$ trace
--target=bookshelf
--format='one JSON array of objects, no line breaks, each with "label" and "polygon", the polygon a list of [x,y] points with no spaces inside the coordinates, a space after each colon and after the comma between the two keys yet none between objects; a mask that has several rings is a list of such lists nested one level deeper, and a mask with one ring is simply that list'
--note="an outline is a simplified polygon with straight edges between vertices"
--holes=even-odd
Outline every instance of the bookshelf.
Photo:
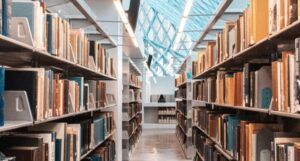
[{"label": "bookshelf", "polygon": [[[245,11],[241,12],[237,19],[232,22],[226,22],[223,30],[217,33],[217,40],[209,42],[205,49],[199,51],[198,56],[198,61],[193,62],[193,78],[194,82],[193,89],[193,144],[196,146],[195,161],[212,160],[208,155],[212,154],[226,160],[259,160],[258,158],[262,156],[259,145],[266,144],[265,149],[270,152],[269,159],[262,160],[270,160],[271,158],[282,159],[281,155],[285,155],[289,158],[298,155],[298,152],[291,154],[284,152],[278,153],[290,143],[290,148],[297,150],[297,145],[299,137],[297,125],[300,119],[295,95],[298,91],[298,85],[292,86],[298,78],[299,54],[299,27],[300,23],[298,14],[293,20],[287,13],[283,13],[285,23],[278,23],[274,26],[274,14],[272,18],[269,14],[274,9],[266,4],[284,5],[280,2],[264,1],[266,5],[256,1],[251,1]],[[212,31],[218,19],[226,14],[227,9],[233,1],[225,1],[203,34],[199,39],[194,48],[195,50],[204,40],[206,34]],[[248,14],[251,9],[269,11],[257,18],[254,13]],[[240,26],[243,22],[250,23],[251,27],[245,30]],[[268,17],[269,23],[261,24],[259,19],[263,17]],[[261,75],[263,69],[268,71]],[[286,57],[291,57],[287,63]],[[298,59],[291,59],[294,55]],[[268,98],[267,97],[266,89],[269,93]],[[290,4],[285,4],[288,8]],[[245,19],[245,15],[250,16]],[[229,36],[233,34],[235,38]],[[283,63],[288,65],[283,67]],[[285,142],[280,141],[285,138]],[[257,68],[250,65],[256,65]],[[261,6],[257,6],[258,2]],[[247,69],[247,65],[251,66]],[[267,79],[268,75],[271,79]],[[228,80],[232,78],[232,82]]]},{"label": "bookshelf", "polygon": [[142,92],[141,72],[132,60],[128,57],[123,57],[123,92],[122,123],[123,134],[122,138],[123,146],[122,151],[123,161],[130,161],[130,156],[134,150],[142,131],[142,124],[141,126],[143,116],[142,111],[142,99],[141,90]]},{"label": "bookshelf", "polygon": [[174,129],[176,125],[177,120],[176,117],[176,108],[175,110],[176,103],[174,102],[166,102],[164,103],[153,102],[149,103],[144,103],[144,109],[145,113],[144,120],[145,120],[143,126],[146,130],[146,128],[150,129],[155,128],[159,128]]},{"label": "bookshelf", "polygon": [[192,82],[190,77],[191,71],[191,65],[192,57],[188,57],[184,62],[178,72],[180,75],[175,81],[175,86],[176,90],[175,91],[176,113],[177,122],[176,133],[178,139],[185,155],[188,159],[192,158],[194,151],[194,149],[192,143],[192,110],[193,112],[192,103],[192,87],[193,82]]},{"label": "bookshelf", "polygon": [[[46,0],[46,5],[47,3],[48,9],[52,12],[59,13],[64,16],[64,17],[72,20],[73,19],[76,25],[76,26],[80,28],[92,25],[95,28],[97,35],[101,36],[101,38],[105,38],[109,40],[111,48],[112,47],[116,47],[116,43],[114,39],[110,36],[108,32],[103,29],[101,22],[99,24],[99,22],[98,18],[102,15],[97,15],[96,10],[95,11],[93,7],[90,6],[101,6],[101,2],[95,2],[80,0],[68,0],[58,1]],[[99,37],[98,40],[100,39]]]},{"label": "bookshelf", "polygon": [[[36,47],[36,41],[34,37],[29,37],[34,41],[32,46],[22,40],[11,37],[0,35],[0,62],[1,70],[5,74],[0,76],[0,83],[1,89],[5,84],[5,91],[0,91],[1,101],[3,96],[4,105],[3,110],[4,115],[0,117],[0,119],[4,119],[4,125],[0,127],[0,134],[10,133],[10,137],[22,138],[28,140],[38,139],[42,136],[45,137],[52,133],[52,139],[60,140],[56,147],[60,149],[56,152],[61,158],[46,159],[49,160],[63,160],[63,158],[71,158],[77,161],[86,159],[94,155],[103,148],[108,148],[108,143],[114,149],[109,157],[111,161],[121,157],[116,155],[117,146],[122,144],[116,136],[122,129],[117,129],[114,118],[118,115],[117,107],[119,106],[115,98],[118,91],[115,84],[119,81],[116,77],[119,71],[117,71],[118,61],[117,51],[115,42],[97,21],[97,16],[91,8],[87,1],[78,0],[62,1],[47,1],[44,15],[57,13],[58,17],[64,20],[66,24],[73,24],[69,29],[80,29],[87,44],[82,54],[86,56],[84,62],[80,62],[72,58],[67,58],[48,52],[46,41],[43,49]],[[54,87],[54,78],[48,78],[48,75],[40,75],[36,80],[40,81],[38,85],[34,85],[37,92],[33,94],[26,90],[6,89],[7,86],[13,86],[7,81],[3,79],[9,77],[10,72],[21,71],[22,74],[31,72],[37,74],[45,69],[45,72],[53,72],[53,76],[57,73],[57,81],[64,81],[59,88],[60,91]],[[96,55],[91,62],[91,53],[94,49],[89,45],[93,41],[103,51],[107,59],[103,59],[103,63],[104,70],[99,70],[97,65],[91,65],[90,63],[95,64]],[[39,140],[46,147],[39,147],[37,155],[42,156],[41,151],[55,155],[51,146],[53,142],[44,138]],[[84,31],[87,26],[91,26],[95,28],[95,34],[100,35],[102,39],[108,39],[110,45],[98,42],[100,38],[92,39],[90,34]],[[6,153],[10,150],[10,146],[19,146],[17,142],[8,142],[7,147],[3,148],[6,144],[7,138],[3,138],[2,142],[1,152]],[[75,9],[79,17],[68,17],[64,11]],[[37,102],[44,102],[32,107],[31,96],[35,96]],[[65,43],[67,49],[71,48],[70,40],[62,38]],[[59,98],[58,104],[60,109],[54,110],[54,103]],[[93,83],[103,85],[102,89],[92,86]],[[41,107],[43,115],[33,111]],[[25,83],[27,78],[20,78],[20,84]],[[46,18],[45,23],[38,27],[52,28],[46,25]],[[76,24],[74,21],[87,24],[85,25]],[[37,115],[42,115],[42,118],[33,118]],[[53,94],[61,92],[56,98]],[[42,33],[47,39],[48,33]],[[84,143],[85,148],[83,152],[81,149]],[[83,80],[80,82],[73,79],[78,79]],[[101,95],[101,102],[97,95]],[[38,96],[42,93],[41,100]],[[27,1],[23,3],[31,3],[31,1]],[[85,102],[81,107],[82,100]],[[28,144],[22,146],[33,146]],[[70,33],[63,33],[69,36]],[[48,107],[49,102],[53,103]],[[97,48],[95,51],[100,53]],[[97,93],[95,95],[93,88]],[[2,115],[2,106],[0,112]],[[65,150],[70,153],[64,153]],[[43,92],[38,92],[43,89]],[[16,156],[18,159],[18,152]],[[34,3],[40,3],[36,1]]]}]

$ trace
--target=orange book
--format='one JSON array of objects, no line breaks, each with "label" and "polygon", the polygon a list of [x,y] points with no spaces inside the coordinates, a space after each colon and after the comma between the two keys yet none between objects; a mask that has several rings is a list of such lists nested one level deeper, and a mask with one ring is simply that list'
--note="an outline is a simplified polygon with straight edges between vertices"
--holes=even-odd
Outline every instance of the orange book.
[{"label": "orange book", "polygon": [[269,6],[268,8],[269,1],[267,0],[251,0],[250,2],[251,18],[250,25],[251,23],[252,31],[250,28],[251,38],[251,44],[254,44],[259,41],[266,37],[267,37],[269,28]]},{"label": "orange book", "polygon": [[278,62],[277,61],[273,61],[275,62],[272,62],[272,109],[276,111],[278,111],[278,95],[277,97],[278,91],[277,86],[278,82],[277,77],[277,66]]}]

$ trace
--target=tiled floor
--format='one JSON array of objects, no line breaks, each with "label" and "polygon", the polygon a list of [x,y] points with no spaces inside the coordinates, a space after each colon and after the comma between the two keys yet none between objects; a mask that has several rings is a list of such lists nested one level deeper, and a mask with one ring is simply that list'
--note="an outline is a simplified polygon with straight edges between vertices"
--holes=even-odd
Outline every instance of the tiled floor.
[{"label": "tiled floor", "polygon": [[175,130],[143,130],[142,135],[139,142],[132,155],[130,160],[133,161],[191,161],[185,159],[183,152],[177,139],[175,134]]}]

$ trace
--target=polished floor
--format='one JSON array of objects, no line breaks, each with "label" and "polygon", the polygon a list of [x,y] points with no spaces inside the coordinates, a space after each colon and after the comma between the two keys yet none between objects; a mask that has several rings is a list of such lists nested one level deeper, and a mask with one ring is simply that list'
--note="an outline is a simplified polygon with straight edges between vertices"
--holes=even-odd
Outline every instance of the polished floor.
[{"label": "polished floor", "polygon": [[175,134],[175,130],[143,130],[143,132],[139,142],[136,147],[132,155],[130,160],[133,161],[191,161],[185,159],[184,154],[177,139]]}]

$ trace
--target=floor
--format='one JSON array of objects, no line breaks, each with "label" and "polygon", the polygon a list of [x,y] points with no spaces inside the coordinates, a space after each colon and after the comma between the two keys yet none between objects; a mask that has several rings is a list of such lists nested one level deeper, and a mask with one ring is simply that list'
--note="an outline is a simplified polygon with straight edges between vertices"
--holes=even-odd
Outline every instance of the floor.
[{"label": "floor", "polygon": [[130,160],[133,161],[191,161],[185,159],[184,154],[176,137],[175,133],[175,129],[173,130],[143,130],[142,135],[132,155]]}]

